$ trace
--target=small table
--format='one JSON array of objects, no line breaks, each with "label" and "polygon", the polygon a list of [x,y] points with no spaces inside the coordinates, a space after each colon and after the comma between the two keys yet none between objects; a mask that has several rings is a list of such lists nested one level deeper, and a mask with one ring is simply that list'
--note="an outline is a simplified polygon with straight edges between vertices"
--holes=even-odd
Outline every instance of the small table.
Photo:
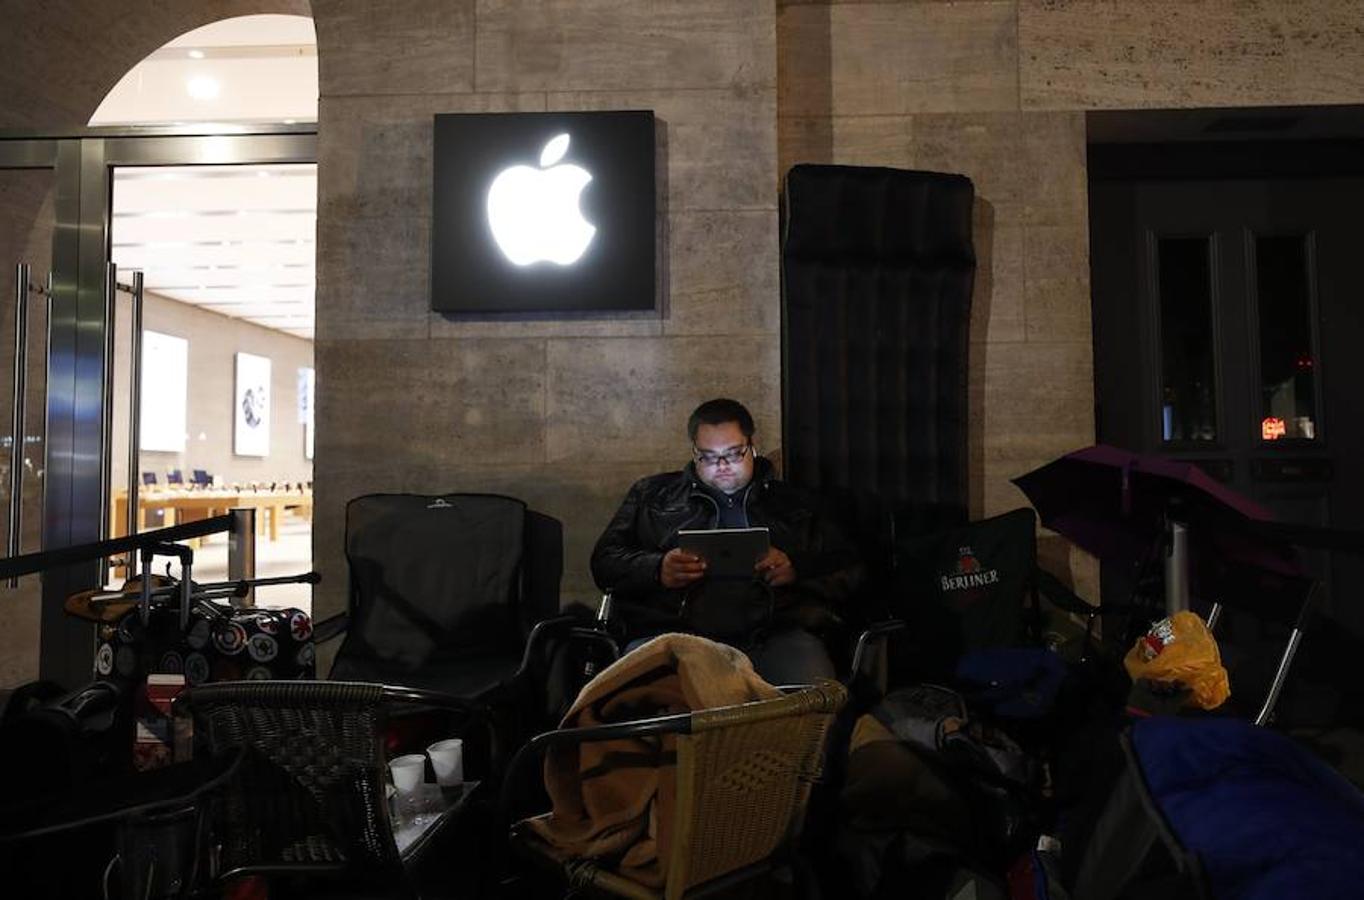
[{"label": "small table", "polygon": [[390,814],[395,841],[400,857],[407,859],[420,855],[430,841],[466,802],[479,783],[467,781],[455,786],[445,787],[432,783],[423,783],[408,794],[395,794],[390,800]]}]

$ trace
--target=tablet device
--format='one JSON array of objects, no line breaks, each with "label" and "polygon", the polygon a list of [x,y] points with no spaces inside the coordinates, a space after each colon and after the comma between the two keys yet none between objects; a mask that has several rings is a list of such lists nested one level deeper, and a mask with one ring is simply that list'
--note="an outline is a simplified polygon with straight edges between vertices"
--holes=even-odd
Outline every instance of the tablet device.
[{"label": "tablet device", "polygon": [[678,532],[679,546],[682,550],[706,560],[708,577],[732,578],[753,578],[754,567],[769,549],[769,529],[765,527],[754,528],[699,530],[682,530]]}]

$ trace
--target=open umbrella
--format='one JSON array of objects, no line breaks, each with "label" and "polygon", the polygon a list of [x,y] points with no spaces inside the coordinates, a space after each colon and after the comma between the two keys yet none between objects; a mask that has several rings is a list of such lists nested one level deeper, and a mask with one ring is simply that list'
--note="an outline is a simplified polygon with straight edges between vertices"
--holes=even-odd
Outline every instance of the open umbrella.
[{"label": "open umbrella", "polygon": [[1223,601],[1251,611],[1257,618],[1284,623],[1291,629],[1255,721],[1263,725],[1271,716],[1302,636],[1305,614],[1315,592],[1315,582],[1301,570],[1293,544],[1295,533],[1278,527],[1267,510],[1216,481],[1193,464],[1137,454],[1106,445],[1097,445],[1068,454],[1013,480],[1035,506],[1044,524],[1105,561],[1150,563],[1163,550],[1166,615],[1189,607],[1190,585],[1197,585],[1201,598],[1214,601],[1207,618],[1212,629]]},{"label": "open umbrella", "polygon": [[1295,551],[1287,541],[1273,538],[1256,525],[1272,521],[1271,514],[1255,502],[1222,485],[1193,464],[1144,455],[1101,444],[1073,452],[1012,480],[1035,506],[1043,524],[1104,561],[1138,562],[1151,559],[1162,541],[1169,541],[1174,525],[1188,529],[1196,565],[1207,571],[1229,564],[1249,566],[1284,576],[1301,575]]}]

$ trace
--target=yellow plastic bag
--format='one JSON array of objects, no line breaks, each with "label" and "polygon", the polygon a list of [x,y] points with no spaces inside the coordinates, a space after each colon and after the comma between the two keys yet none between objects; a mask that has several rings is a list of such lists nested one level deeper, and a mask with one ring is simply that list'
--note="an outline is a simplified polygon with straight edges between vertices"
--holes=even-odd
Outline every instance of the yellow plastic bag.
[{"label": "yellow plastic bag", "polygon": [[1212,709],[1221,705],[1230,695],[1228,676],[1221,662],[1218,645],[1202,619],[1192,612],[1182,611],[1154,623],[1146,635],[1139,639],[1124,659],[1124,666],[1133,680],[1143,679],[1164,683],[1178,683],[1190,690],[1190,702],[1204,709]]}]

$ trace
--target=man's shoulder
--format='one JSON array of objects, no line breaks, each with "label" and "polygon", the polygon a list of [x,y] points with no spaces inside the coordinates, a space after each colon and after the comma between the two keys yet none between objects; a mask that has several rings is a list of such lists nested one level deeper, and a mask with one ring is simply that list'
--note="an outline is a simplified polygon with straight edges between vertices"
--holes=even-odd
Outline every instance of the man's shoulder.
[{"label": "man's shoulder", "polygon": [[675,470],[659,473],[641,478],[632,485],[631,492],[638,495],[647,500],[680,490],[686,490],[687,482],[682,472]]},{"label": "man's shoulder", "polygon": [[820,497],[817,493],[774,477],[765,480],[762,484],[760,497],[763,502],[791,509],[796,509],[814,512],[823,505]]}]

